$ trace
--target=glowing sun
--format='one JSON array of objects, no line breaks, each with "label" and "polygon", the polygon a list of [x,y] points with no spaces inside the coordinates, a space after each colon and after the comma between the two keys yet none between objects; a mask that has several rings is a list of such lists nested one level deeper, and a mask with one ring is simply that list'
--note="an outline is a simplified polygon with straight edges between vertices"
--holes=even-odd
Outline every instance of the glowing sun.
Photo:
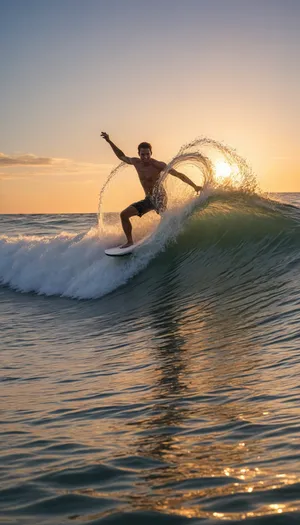
[{"label": "glowing sun", "polygon": [[227,162],[223,161],[217,161],[215,164],[215,174],[217,179],[220,180],[227,178],[229,178],[232,173],[232,167]]},{"label": "glowing sun", "polygon": [[216,181],[220,183],[231,180],[230,181],[233,183],[239,183],[241,178],[239,169],[237,165],[232,165],[224,161],[216,161],[214,168],[215,169],[215,173]]}]

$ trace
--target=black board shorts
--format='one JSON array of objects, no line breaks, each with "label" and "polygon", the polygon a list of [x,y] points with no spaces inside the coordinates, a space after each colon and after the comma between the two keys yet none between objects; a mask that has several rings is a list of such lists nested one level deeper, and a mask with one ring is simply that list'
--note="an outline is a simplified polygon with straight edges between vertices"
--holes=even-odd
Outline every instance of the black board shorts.
[{"label": "black board shorts", "polygon": [[154,202],[154,198],[153,200],[150,196],[146,196],[143,200],[131,204],[131,206],[135,207],[138,212],[138,216],[141,217],[147,213],[151,211],[155,211],[159,214],[165,211],[167,202],[165,192],[164,192],[158,197],[162,197],[158,199],[155,199],[159,202],[155,203]]}]

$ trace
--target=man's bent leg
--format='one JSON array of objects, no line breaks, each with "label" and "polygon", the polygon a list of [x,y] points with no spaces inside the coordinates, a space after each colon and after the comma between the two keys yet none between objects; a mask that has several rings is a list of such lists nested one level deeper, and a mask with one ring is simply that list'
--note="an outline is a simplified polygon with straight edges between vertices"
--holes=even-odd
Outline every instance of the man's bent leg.
[{"label": "man's bent leg", "polygon": [[131,223],[129,219],[133,216],[138,215],[138,210],[133,206],[129,206],[129,207],[122,211],[120,215],[121,220],[124,233],[125,233],[127,239],[127,243],[121,246],[121,248],[125,248],[132,245],[133,244],[132,233],[132,227]]}]

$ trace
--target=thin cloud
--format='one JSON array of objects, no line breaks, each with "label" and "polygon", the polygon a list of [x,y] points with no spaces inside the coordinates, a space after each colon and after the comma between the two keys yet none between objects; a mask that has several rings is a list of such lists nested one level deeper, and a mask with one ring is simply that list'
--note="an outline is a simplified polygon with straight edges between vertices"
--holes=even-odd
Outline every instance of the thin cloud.
[{"label": "thin cloud", "polygon": [[3,153],[0,153],[0,166],[16,166],[20,165],[25,166],[31,166],[50,165],[53,163],[53,159],[48,157],[38,157],[32,154],[16,155],[7,155]]},{"label": "thin cloud", "polygon": [[[25,167],[37,167],[41,166],[47,168],[62,168],[66,172],[82,172],[99,171],[97,170],[106,171],[111,170],[113,166],[109,164],[100,163],[82,162],[67,158],[39,157],[33,154],[11,155],[7,155],[0,152],[0,168],[16,168],[24,166]],[[3,171],[0,175],[4,175]]]},{"label": "thin cloud", "polygon": [[33,154],[23,154],[7,155],[0,152],[0,169],[2,168],[0,175],[0,180],[4,181],[25,180],[30,180],[49,176],[57,178],[66,177],[74,181],[80,177],[84,177],[88,176],[88,180],[95,179],[109,174],[113,166],[110,164],[104,164],[88,162],[80,162],[67,158],[39,157]]}]

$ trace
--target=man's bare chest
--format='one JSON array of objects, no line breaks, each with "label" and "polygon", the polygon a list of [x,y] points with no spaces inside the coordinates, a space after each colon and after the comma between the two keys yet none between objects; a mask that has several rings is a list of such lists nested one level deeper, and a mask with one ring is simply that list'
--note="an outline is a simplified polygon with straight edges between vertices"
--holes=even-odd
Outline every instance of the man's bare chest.
[{"label": "man's bare chest", "polygon": [[140,166],[136,167],[137,172],[141,181],[150,182],[155,182],[159,179],[160,171],[156,168],[152,166],[148,166],[144,167],[143,166]]}]

